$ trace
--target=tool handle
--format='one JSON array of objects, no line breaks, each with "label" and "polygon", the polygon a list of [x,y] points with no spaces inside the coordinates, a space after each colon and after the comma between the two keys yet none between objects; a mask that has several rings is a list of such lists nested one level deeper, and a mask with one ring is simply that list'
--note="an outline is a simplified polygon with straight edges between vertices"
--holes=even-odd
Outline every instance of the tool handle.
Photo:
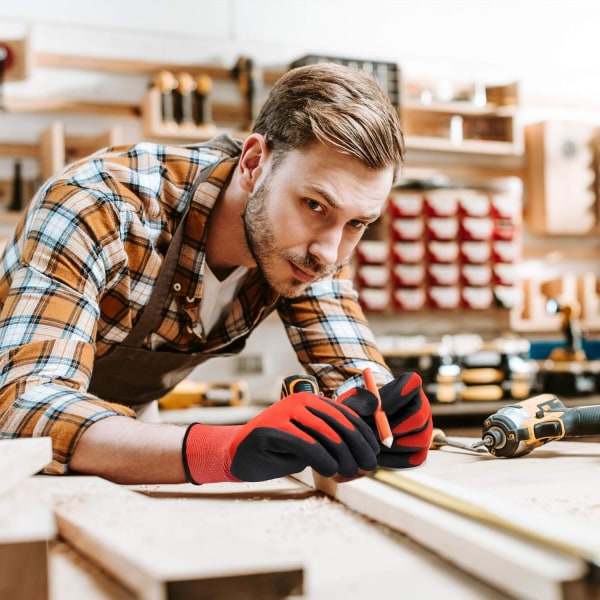
[{"label": "tool handle", "polygon": [[580,437],[585,436],[600,435],[600,404],[593,406],[572,408],[564,415],[565,437]]}]

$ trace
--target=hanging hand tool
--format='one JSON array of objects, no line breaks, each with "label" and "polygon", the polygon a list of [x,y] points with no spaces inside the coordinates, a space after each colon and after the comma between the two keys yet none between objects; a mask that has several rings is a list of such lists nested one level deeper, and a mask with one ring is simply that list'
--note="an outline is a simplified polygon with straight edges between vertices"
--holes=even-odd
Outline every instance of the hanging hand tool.
[{"label": "hanging hand tool", "polygon": [[194,111],[194,121],[196,125],[202,125],[212,121],[212,116],[210,94],[213,84],[212,79],[209,75],[201,74],[195,77],[196,88],[194,94],[194,101],[193,105]]},{"label": "hanging hand tool", "polygon": [[175,120],[180,126],[187,127],[195,126],[193,101],[194,103],[194,94],[196,87],[196,82],[190,73],[182,72],[177,74],[176,78],[177,82],[174,93],[174,112]]},{"label": "hanging hand tool", "polygon": [[161,117],[162,125],[171,126],[175,126],[174,92],[177,85],[177,80],[171,71],[163,70],[156,74],[153,80],[152,85],[160,90],[161,102]]},{"label": "hanging hand tool", "polygon": [[600,435],[600,405],[592,406],[568,408],[553,394],[542,394],[518,403],[504,406],[484,421],[482,439],[472,444],[473,448],[485,447],[493,456],[508,457],[516,457],[524,455],[538,447],[554,440],[569,438]]}]

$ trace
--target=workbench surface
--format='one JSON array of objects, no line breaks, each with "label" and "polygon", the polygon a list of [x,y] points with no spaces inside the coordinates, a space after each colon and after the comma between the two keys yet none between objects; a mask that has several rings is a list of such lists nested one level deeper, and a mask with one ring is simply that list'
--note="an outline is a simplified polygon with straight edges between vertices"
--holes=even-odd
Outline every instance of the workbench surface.
[{"label": "workbench surface", "polygon": [[[150,549],[175,543],[185,556],[193,555],[200,564],[222,561],[218,568],[235,573],[243,561],[261,554],[276,565],[282,562],[301,565],[304,575],[304,594],[295,597],[319,599],[407,598],[414,600],[442,597],[446,600],[502,599],[508,596],[470,575],[404,535],[359,514],[335,500],[289,477],[264,483],[135,486],[129,488],[101,482],[118,490],[113,507],[103,486],[102,499],[94,504],[96,478],[36,476],[22,483],[15,500],[24,495],[63,506],[64,513],[75,516],[90,506],[89,522],[110,539],[110,528],[115,528],[115,542],[151,554]],[[480,456],[452,448],[431,451],[427,464],[413,471],[466,486],[473,485],[507,501],[557,516],[570,515],[600,533],[600,489],[596,476],[600,462],[600,444],[560,441],[535,450],[532,454],[516,459],[499,459],[486,454]],[[51,542],[50,593],[51,600],[119,600],[135,596],[107,576],[62,541]]]},{"label": "workbench surface", "polygon": [[[229,543],[243,544],[251,555],[253,547],[271,550],[275,565],[284,557],[304,566],[304,595],[298,597],[328,600],[335,598],[360,599],[378,597],[394,598],[431,599],[443,589],[445,599],[468,600],[499,599],[503,596],[455,568],[402,535],[358,515],[341,504],[289,479],[282,479],[264,484],[211,484],[196,488],[190,485],[174,486],[143,486],[136,489],[152,494],[154,503],[171,506],[173,520],[186,524],[187,534],[182,543],[189,544],[190,537],[204,538],[209,534],[216,549],[227,548]],[[134,598],[125,589],[107,578],[87,561],[63,544],[55,544],[52,549],[51,600],[100,600]],[[150,531],[140,532],[145,544],[161,544],[160,538],[153,539]],[[45,479],[44,487],[58,488],[57,481]],[[213,561],[215,552],[207,554],[203,560]],[[232,574],[236,569],[236,564],[229,564]]]}]

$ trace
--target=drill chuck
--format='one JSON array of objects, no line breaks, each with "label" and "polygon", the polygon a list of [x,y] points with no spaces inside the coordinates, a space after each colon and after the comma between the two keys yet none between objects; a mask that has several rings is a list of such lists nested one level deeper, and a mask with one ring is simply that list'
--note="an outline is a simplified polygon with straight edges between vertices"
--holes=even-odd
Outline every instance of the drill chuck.
[{"label": "drill chuck", "polygon": [[502,457],[511,457],[520,456],[527,453],[532,450],[524,442],[528,438],[527,434],[520,426],[520,421],[523,419],[518,410],[510,410],[516,408],[511,406],[504,409],[500,409],[497,413],[488,418],[484,423],[484,431],[482,437],[485,446],[492,455]]}]

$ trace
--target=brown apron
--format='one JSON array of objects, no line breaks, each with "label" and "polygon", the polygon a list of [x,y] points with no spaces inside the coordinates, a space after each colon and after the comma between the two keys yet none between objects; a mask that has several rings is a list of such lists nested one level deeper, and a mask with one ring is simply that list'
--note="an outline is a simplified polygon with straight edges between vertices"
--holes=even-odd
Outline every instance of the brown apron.
[{"label": "brown apron", "polygon": [[[170,244],[148,304],[124,341],[107,355],[96,358],[89,388],[90,392],[105,400],[112,401],[131,406],[143,404],[160,398],[170,391],[197,366],[216,354],[163,351],[151,351],[142,347],[145,339],[153,332],[160,322],[162,309],[167,303],[183,237],[188,207],[179,224]],[[237,353],[244,347],[244,340],[240,340],[230,345],[223,351],[219,352],[218,356]],[[211,173],[213,164],[201,172],[190,197],[194,195],[196,189]]]}]

